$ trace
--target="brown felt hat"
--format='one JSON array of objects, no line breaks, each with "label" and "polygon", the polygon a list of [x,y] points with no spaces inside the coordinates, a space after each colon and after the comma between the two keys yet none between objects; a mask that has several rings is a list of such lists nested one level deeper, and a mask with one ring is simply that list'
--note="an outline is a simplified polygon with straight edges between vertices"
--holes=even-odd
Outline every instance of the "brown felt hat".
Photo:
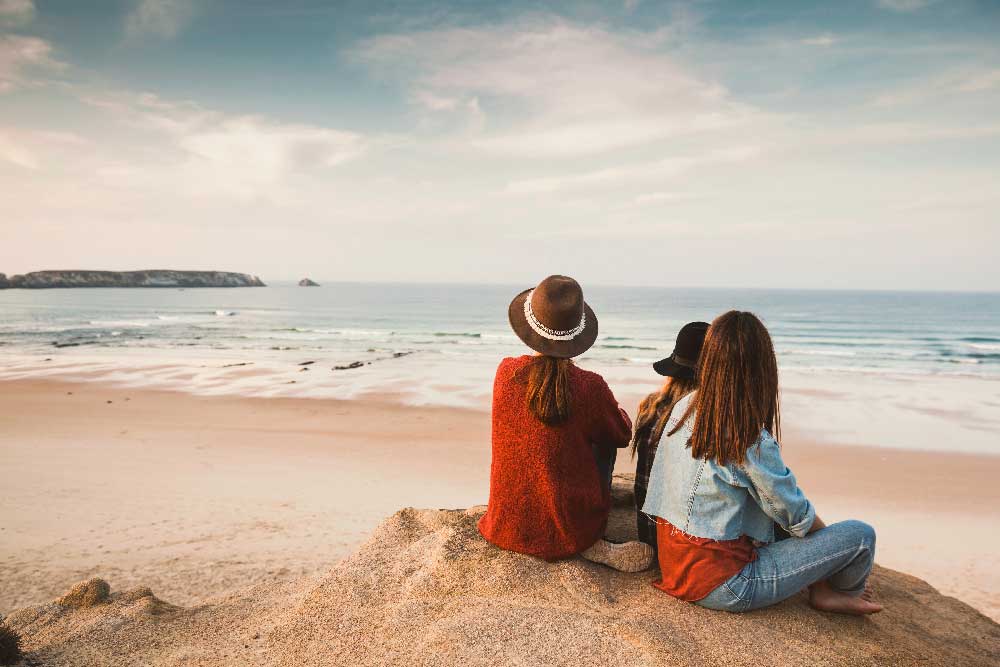
[{"label": "brown felt hat", "polygon": [[580,355],[592,346],[598,334],[598,323],[593,311],[584,301],[582,289],[576,280],[566,276],[554,275],[546,278],[533,289],[526,290],[515,297],[509,307],[509,321],[514,331],[527,346],[541,354],[559,358],[568,358]]}]

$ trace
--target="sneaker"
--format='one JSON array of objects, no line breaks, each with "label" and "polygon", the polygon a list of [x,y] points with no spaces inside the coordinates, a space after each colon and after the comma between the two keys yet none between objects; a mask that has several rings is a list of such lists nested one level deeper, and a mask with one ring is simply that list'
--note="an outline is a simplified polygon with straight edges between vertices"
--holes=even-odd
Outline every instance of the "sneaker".
[{"label": "sneaker", "polygon": [[581,553],[581,556],[590,561],[606,565],[618,571],[634,573],[648,569],[653,564],[654,554],[652,547],[644,542],[632,541],[619,544],[613,543],[600,538],[596,543]]}]

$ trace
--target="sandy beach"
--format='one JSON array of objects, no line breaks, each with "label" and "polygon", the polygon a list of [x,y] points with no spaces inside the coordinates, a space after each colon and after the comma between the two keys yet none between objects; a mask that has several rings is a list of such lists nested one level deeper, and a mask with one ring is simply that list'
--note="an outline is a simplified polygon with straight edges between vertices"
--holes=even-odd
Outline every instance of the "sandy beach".
[{"label": "sandy beach", "polygon": [[[459,508],[487,502],[490,416],[483,411],[406,406],[385,402],[209,397],[145,390],[126,390],[101,384],[42,381],[0,382],[0,456],[4,461],[4,482],[0,496],[0,561],[4,584],[0,592],[0,613],[53,599],[75,582],[92,576],[105,577],[117,587],[150,586],[163,600],[187,606],[256,583],[287,580],[325,572],[357,546],[384,517],[405,506]],[[879,530],[878,563],[925,579],[943,593],[957,597],[996,619],[1000,617],[1000,527],[995,511],[1000,491],[992,481],[1000,471],[1000,457],[913,452],[819,443],[800,433],[788,432],[784,443],[786,457],[827,522],[856,516],[870,522]],[[623,454],[616,468],[627,473],[632,462]]]}]

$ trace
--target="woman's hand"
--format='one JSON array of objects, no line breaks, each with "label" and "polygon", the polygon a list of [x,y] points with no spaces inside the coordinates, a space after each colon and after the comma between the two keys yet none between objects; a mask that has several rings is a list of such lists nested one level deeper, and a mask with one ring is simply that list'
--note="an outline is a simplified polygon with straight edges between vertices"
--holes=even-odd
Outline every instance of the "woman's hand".
[{"label": "woman's hand", "polygon": [[815,515],[814,521],[807,534],[813,533],[826,527],[826,525],[821,519],[818,515]]}]

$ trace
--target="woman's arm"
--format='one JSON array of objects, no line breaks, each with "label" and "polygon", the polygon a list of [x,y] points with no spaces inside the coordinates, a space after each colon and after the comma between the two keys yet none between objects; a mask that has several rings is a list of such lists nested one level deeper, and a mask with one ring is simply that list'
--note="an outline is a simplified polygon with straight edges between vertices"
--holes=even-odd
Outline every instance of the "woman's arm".
[{"label": "woman's arm", "polygon": [[632,433],[632,423],[627,413],[619,405],[613,394],[603,378],[599,378],[594,392],[595,404],[587,407],[592,411],[593,419],[593,442],[611,448],[624,448],[630,444]]},{"label": "woman's arm", "polygon": [[776,440],[765,429],[758,444],[748,449],[746,462],[741,467],[750,481],[749,491],[763,511],[791,535],[795,537],[803,537],[814,529],[814,524],[820,523],[816,530],[823,526],[816,516],[815,509],[799,487],[793,473],[784,463]]}]

